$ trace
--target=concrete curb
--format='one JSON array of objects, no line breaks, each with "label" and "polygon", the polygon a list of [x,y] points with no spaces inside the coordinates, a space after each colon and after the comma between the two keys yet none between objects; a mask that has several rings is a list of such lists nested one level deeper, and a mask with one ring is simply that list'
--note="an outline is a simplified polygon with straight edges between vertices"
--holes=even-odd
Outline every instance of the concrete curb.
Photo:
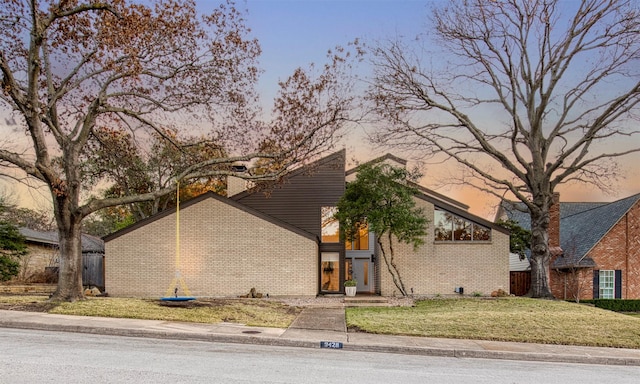
[{"label": "concrete curb", "polygon": [[367,345],[345,345],[345,349],[351,351],[359,351],[404,354],[419,355],[441,357],[470,358],[524,361],[547,362],[603,365],[640,366],[640,359],[632,358],[608,357],[575,355],[544,353],[477,350],[461,349],[452,349],[428,347],[417,347],[409,346],[403,347]]},{"label": "concrete curb", "polygon": [[[249,334],[229,334],[167,331],[143,329],[131,329],[111,327],[59,324],[46,324],[26,321],[4,320],[0,319],[0,327],[8,328],[93,334],[112,336],[140,337],[162,339],[195,341],[243,344],[249,344],[286,347],[320,348],[320,340],[307,340],[268,336],[257,336]],[[449,348],[421,346],[383,345],[346,341],[341,350],[359,352],[371,352],[418,355],[440,357],[471,358],[564,363],[605,365],[640,366],[640,358],[630,357],[617,357],[595,356],[559,353],[520,352],[458,348]]]}]

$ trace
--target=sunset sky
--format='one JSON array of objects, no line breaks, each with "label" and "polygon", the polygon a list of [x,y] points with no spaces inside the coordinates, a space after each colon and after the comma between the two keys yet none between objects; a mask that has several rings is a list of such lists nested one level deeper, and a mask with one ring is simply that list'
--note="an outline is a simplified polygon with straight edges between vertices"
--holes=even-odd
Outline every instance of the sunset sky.
[{"label": "sunset sky", "polygon": [[[411,0],[284,0],[237,0],[239,6],[248,8],[247,24],[252,30],[252,35],[258,39],[263,51],[259,64],[264,71],[259,84],[259,89],[263,102],[268,103],[275,95],[278,80],[283,80],[299,66],[305,66],[312,62],[323,63],[328,50],[338,45],[345,45],[356,38],[372,41],[400,37],[410,39],[429,30],[429,4],[440,0],[425,1]],[[593,187],[582,185],[560,188],[562,201],[612,201],[640,192],[640,154],[636,153],[627,157],[622,165],[622,171],[627,177],[620,182],[617,195],[604,195]],[[488,196],[466,187],[437,188],[438,192],[469,205],[471,212],[493,220],[491,207],[497,203]],[[374,149],[362,139],[363,133],[356,130],[345,143],[348,158],[355,157],[360,161],[370,160],[385,153]],[[198,0],[197,5],[200,12],[210,12],[220,1]],[[432,189],[437,184],[429,178],[430,173],[427,168],[420,184]],[[4,118],[0,118],[0,128],[6,128]]]},{"label": "sunset sky", "polygon": [[[394,0],[247,0],[248,23],[263,48],[261,64],[265,72],[260,83],[263,100],[270,100],[275,94],[275,85],[278,79],[283,79],[297,67],[306,65],[310,62],[322,62],[326,51],[337,45],[343,45],[356,38],[372,41],[402,37],[410,39],[429,30],[429,6],[440,1]],[[627,178],[621,181],[615,195],[606,195],[592,186],[579,185],[560,187],[562,201],[612,201],[640,192],[640,153],[627,156],[621,164],[622,172]],[[471,212],[493,220],[493,208],[497,200],[470,188],[450,187],[436,190],[468,205]],[[354,131],[353,138],[346,145],[349,157],[354,155],[362,162],[382,155],[359,138],[361,133]],[[437,184],[429,179],[430,170],[424,169],[426,176],[421,182],[424,186],[432,188]],[[207,1],[200,1],[198,6],[206,8]]]}]

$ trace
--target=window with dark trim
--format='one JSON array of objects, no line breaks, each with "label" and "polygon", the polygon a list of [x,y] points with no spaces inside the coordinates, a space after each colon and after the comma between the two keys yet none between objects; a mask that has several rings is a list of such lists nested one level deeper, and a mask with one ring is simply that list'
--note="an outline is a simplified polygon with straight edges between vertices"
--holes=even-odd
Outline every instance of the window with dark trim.
[{"label": "window with dark trim", "polygon": [[593,298],[610,299],[618,299],[622,298],[622,270],[593,270]]},{"label": "window with dark trim", "polygon": [[491,229],[487,227],[456,215],[440,208],[436,207],[434,211],[434,241],[449,241],[453,242],[462,241],[491,241]]}]

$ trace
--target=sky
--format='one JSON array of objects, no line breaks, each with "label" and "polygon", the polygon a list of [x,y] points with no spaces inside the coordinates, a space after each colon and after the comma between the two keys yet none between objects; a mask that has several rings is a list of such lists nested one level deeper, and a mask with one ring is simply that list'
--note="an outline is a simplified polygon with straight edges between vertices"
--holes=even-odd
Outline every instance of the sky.
[{"label": "sky", "polygon": [[[249,0],[245,3],[248,10],[247,21],[254,35],[259,40],[263,50],[260,61],[264,72],[260,84],[261,94],[265,101],[274,98],[276,81],[284,79],[298,66],[304,66],[311,62],[322,63],[327,50],[337,45],[345,45],[357,37],[369,41],[382,40],[399,36],[410,39],[429,30],[429,6],[442,0]],[[625,177],[615,189],[617,193],[608,196],[593,186],[577,185],[559,188],[562,201],[614,201],[640,192],[640,169],[635,165],[640,163],[640,154],[635,154],[627,157],[620,167]],[[429,170],[425,169],[421,184],[470,206],[470,212],[492,220],[497,201],[489,195],[470,188],[454,187],[436,187],[439,183],[429,179]],[[359,139],[360,133],[354,132],[355,139],[346,144],[348,158],[354,156],[360,161],[367,161],[383,154]],[[206,8],[207,1],[199,0],[197,6]]]},{"label": "sky", "polygon": [[[248,12],[246,16],[247,24],[252,29],[252,36],[258,39],[262,48],[260,67],[264,70],[259,85],[259,92],[264,103],[269,102],[275,96],[278,81],[286,79],[296,67],[304,67],[313,62],[323,63],[328,50],[338,45],[345,45],[356,38],[372,41],[400,37],[410,39],[428,30],[429,5],[443,0],[240,0],[236,0],[239,8],[246,8]],[[605,195],[594,187],[577,186],[560,188],[562,201],[612,201],[640,192],[640,169],[635,165],[640,163],[640,153],[628,157],[621,168],[627,178],[621,182],[616,195]],[[470,188],[454,187],[435,188],[437,182],[429,178],[430,172],[425,168],[426,177],[421,180],[421,184],[470,206],[470,212],[491,220],[497,200]],[[354,157],[359,161],[367,161],[384,154],[361,140],[362,132],[353,132],[344,144],[348,159]],[[196,0],[198,11],[209,12],[219,4],[219,0]],[[6,122],[0,119],[0,127]]]},{"label": "sky", "polygon": [[[246,4],[248,11],[248,24],[259,41],[263,50],[260,60],[262,66],[265,71],[261,84],[268,91],[269,86],[277,83],[278,79],[284,79],[298,67],[307,65],[312,62],[321,63],[325,58],[327,51],[338,45],[345,45],[357,38],[364,38],[368,40],[382,39],[398,35],[411,36],[420,33],[427,15],[426,1],[409,0],[248,0]],[[211,2],[199,0],[200,7]],[[265,92],[266,97],[276,95]]]}]

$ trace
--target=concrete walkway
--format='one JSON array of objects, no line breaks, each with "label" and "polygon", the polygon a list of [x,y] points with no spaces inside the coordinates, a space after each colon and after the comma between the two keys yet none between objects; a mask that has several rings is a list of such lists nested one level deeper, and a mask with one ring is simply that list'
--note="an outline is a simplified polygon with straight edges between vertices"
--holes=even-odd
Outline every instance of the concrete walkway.
[{"label": "concrete walkway", "polygon": [[59,331],[135,337],[144,337],[215,342],[254,344],[295,347],[318,348],[328,344],[337,347],[336,353],[343,351],[361,351],[469,358],[480,358],[573,363],[640,366],[640,350],[609,348],[565,346],[487,341],[377,335],[346,331],[344,308],[332,306],[328,308],[309,307],[304,309],[288,329],[252,327],[229,323],[208,324],[114,318],[86,317],[30,312],[0,310],[0,327],[53,331]]}]

